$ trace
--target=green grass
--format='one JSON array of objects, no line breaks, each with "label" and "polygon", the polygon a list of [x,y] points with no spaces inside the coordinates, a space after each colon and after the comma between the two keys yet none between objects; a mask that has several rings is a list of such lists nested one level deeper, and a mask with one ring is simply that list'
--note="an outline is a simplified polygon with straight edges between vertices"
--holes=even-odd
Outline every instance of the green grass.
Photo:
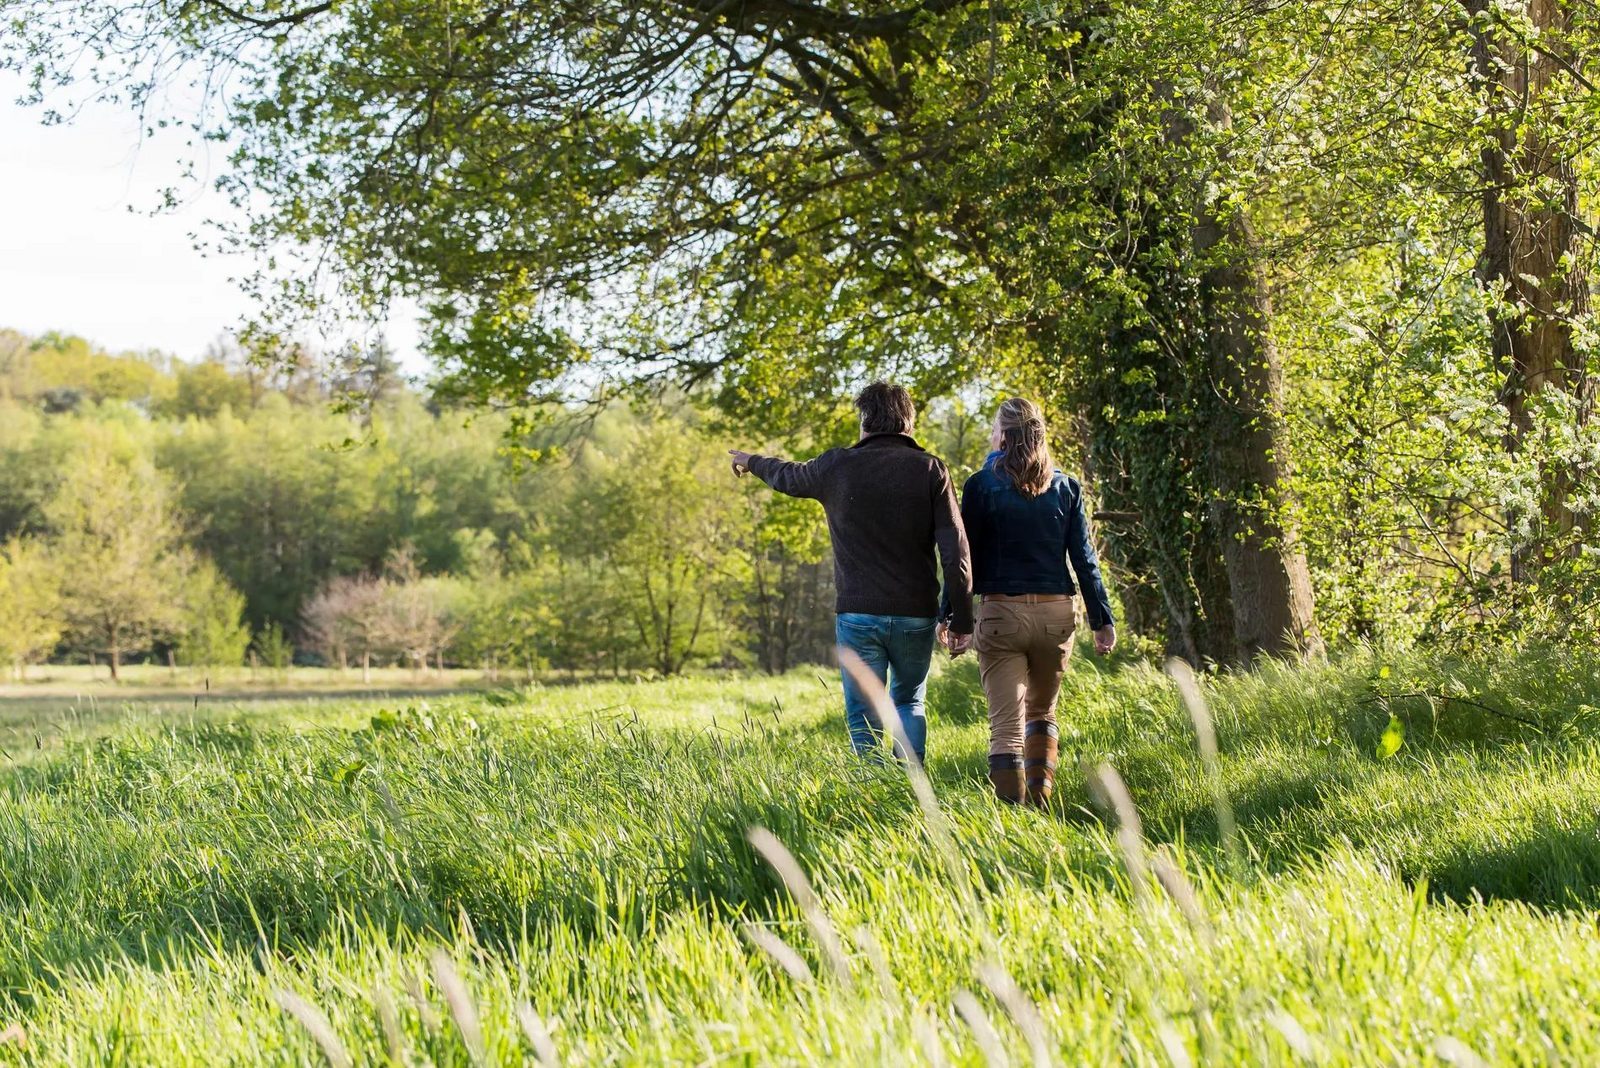
[{"label": "green grass", "polygon": [[[1462,1064],[1452,1039],[1494,1064],[1600,1064],[1600,837],[1600,677],[1594,655],[1546,653],[1490,664],[1403,660],[1381,681],[1372,657],[1210,682],[1225,787],[1244,840],[1237,863],[1219,846],[1215,798],[1171,684],[1150,667],[1074,664],[1061,705],[1065,759],[1119,768],[1143,817],[1146,846],[1185,872],[1200,905],[1193,916],[1155,882],[1136,895],[1114,836],[1068,768],[1057,813],[1002,809],[983,790],[985,729],[970,663],[934,681],[931,776],[959,855],[953,875],[903,774],[847,757],[831,675],[554,687],[493,696],[146,712],[103,710],[61,727],[54,748],[0,765],[0,1031],[18,1024],[25,1042],[0,1040],[0,1063],[86,1064],[314,1063],[313,1036],[274,1000],[288,990],[320,1009],[357,1063],[385,1063],[391,1041],[407,1063],[471,1064],[433,954],[442,946],[464,980],[488,1064],[532,1062],[517,1010],[531,1004],[571,1063],[844,1063],[985,1062],[973,1029],[953,1004],[971,990],[1014,1064],[1030,1061],[1018,1021],[982,980],[995,956],[1035,1010],[1056,1063]],[[800,862],[843,946],[851,976],[834,976],[784,883],[745,840],[750,826],[770,827]],[[1452,694],[1478,703],[1394,699],[1407,741],[1388,761],[1373,753],[1388,718],[1375,691]],[[796,948],[816,979],[794,979],[741,931],[748,920]]]}]

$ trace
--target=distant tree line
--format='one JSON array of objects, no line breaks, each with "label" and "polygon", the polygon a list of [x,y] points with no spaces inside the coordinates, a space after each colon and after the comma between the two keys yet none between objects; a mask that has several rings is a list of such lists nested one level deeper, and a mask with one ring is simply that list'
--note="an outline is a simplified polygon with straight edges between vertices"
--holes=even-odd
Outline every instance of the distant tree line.
[{"label": "distant tree line", "polygon": [[621,405],[518,439],[504,417],[446,407],[387,369],[352,381],[349,361],[300,361],[293,375],[267,375],[227,352],[196,363],[99,351],[78,338],[0,333],[0,661],[15,666],[53,658],[98,658],[116,672],[131,659],[213,666],[295,658],[360,669],[380,664],[475,667],[493,671],[678,672],[695,661],[776,670],[827,658],[831,635],[831,566],[818,508],[761,493],[731,477],[703,412],[681,398],[639,411]]}]

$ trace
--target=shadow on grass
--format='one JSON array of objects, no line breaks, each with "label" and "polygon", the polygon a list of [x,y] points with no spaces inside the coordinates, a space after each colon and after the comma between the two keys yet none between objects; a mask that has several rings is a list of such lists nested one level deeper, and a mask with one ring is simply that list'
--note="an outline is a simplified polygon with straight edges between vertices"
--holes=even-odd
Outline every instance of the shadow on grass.
[{"label": "shadow on grass", "polygon": [[[1511,749],[1437,742],[1427,748],[1465,758],[1464,764],[1443,772],[1430,763],[1387,767],[1349,753],[1329,752],[1285,766],[1259,765],[1249,785],[1231,790],[1228,797],[1237,826],[1264,871],[1283,875],[1346,843],[1388,862],[1408,881],[1426,880],[1433,899],[1457,902],[1513,900],[1548,912],[1600,908],[1600,816],[1563,822],[1557,817],[1491,817],[1487,793],[1540,788],[1540,770],[1558,746]],[[1171,767],[1158,760],[1150,764],[1132,763],[1124,773],[1136,796],[1154,796],[1155,803],[1142,807],[1146,836],[1152,841],[1179,840],[1220,866],[1223,860],[1215,802],[1188,794],[1162,800],[1158,785]],[[1444,773],[1477,786],[1458,790],[1438,790]],[[1556,784],[1549,804],[1559,806],[1575,786]],[[1485,820],[1505,819],[1501,835],[1484,835]],[[1374,798],[1392,797],[1388,804],[1374,805]]]},{"label": "shadow on grass", "polygon": [[1566,827],[1553,822],[1541,822],[1517,840],[1495,845],[1464,846],[1416,875],[1426,875],[1431,896],[1461,903],[1476,901],[1517,901],[1551,910],[1590,910],[1600,905],[1600,818],[1592,818],[1586,823]]}]

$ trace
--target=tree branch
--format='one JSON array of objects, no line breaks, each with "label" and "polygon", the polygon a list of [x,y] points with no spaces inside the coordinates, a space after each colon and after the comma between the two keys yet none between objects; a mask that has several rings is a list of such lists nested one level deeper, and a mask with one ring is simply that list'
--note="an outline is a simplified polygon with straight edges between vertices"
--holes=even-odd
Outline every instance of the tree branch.
[{"label": "tree branch", "polygon": [[259,29],[272,29],[287,26],[297,26],[332,9],[337,0],[327,0],[277,16],[266,18],[252,15],[238,9],[221,0],[199,0],[197,1],[222,12],[231,19],[248,24]]}]

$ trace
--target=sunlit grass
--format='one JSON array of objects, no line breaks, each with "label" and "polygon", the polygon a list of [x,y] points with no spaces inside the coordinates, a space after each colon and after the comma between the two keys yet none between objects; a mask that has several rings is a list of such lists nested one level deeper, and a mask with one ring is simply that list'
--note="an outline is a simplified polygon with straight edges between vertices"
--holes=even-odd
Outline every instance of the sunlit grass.
[{"label": "sunlit grass", "polygon": [[[418,1063],[531,1063],[542,1026],[561,1057],[577,1062],[899,1063],[929,1058],[984,1064],[978,1034],[991,1025],[1012,1064],[1031,1061],[1023,1030],[1036,1025],[1057,1063],[1469,1063],[1467,1049],[1495,1064],[1600,1063],[1600,941],[1594,937],[1600,888],[1600,684],[1593,659],[1549,655],[1499,665],[1398,664],[1381,680],[1376,658],[1211,682],[1206,688],[1246,859],[1231,868],[1218,844],[1212,789],[1171,683],[1152,668],[1075,665],[1062,704],[1064,762],[1112,763],[1126,780],[1155,856],[1195,889],[1187,911],[1155,883],[1138,907],[1110,825],[1091,813],[1081,779],[1065,768],[1060,812],[1001,809],[983,790],[984,728],[970,665],[936,679],[930,772],[957,849],[954,872],[937,853],[903,774],[846,756],[831,675],[546,687],[500,695],[291,705],[160,718],[110,711],[0,775],[0,1036],[15,1023],[25,1038],[0,1041],[0,1063],[317,1063],[328,1047],[286,1004],[312,1006],[356,1063],[384,1063],[391,1049]],[[749,843],[750,828],[767,827],[799,862],[843,950],[843,976],[773,869]],[[1464,693],[1487,708],[1430,709],[1422,698],[1377,703],[1380,692]],[[1406,742],[1392,759],[1373,755],[1390,711],[1406,721]],[[995,997],[994,954],[1026,1003]],[[957,883],[978,888],[974,913]],[[800,955],[786,966],[774,938]]]},{"label": "sunlit grass", "polygon": [[258,692],[264,690],[386,690],[439,689],[467,686],[517,685],[526,680],[521,672],[490,672],[453,667],[447,669],[376,666],[364,673],[359,666],[339,667],[296,666],[278,669],[267,666],[168,666],[154,663],[124,664],[117,680],[111,679],[107,665],[46,663],[0,672],[0,695],[18,697],[33,695],[66,696],[94,694],[101,697],[178,691]]}]

